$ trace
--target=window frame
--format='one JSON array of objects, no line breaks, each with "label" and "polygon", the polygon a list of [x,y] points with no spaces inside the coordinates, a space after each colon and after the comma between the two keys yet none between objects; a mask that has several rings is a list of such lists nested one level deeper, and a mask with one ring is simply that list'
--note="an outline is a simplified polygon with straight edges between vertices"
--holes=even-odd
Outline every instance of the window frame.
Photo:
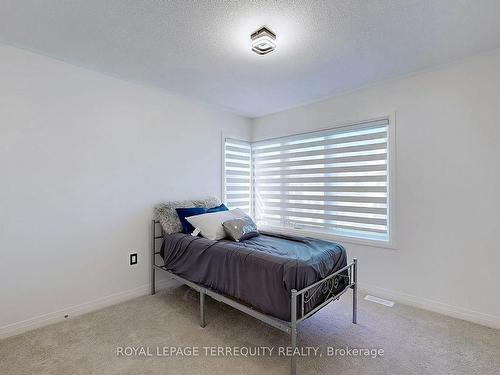
[{"label": "window frame", "polygon": [[[333,232],[321,231],[270,225],[261,225],[260,229],[286,234],[303,235],[315,238],[353,244],[392,249],[396,248],[395,224],[396,207],[395,209],[396,197],[396,180],[395,176],[396,166],[396,113],[393,112],[388,115],[368,118],[359,121],[333,124],[306,132],[294,133],[259,139],[253,139],[250,141],[244,140],[252,145],[256,142],[266,141],[275,138],[294,136],[315,132],[326,131],[344,127],[356,126],[375,121],[384,120],[388,120],[388,143],[387,141],[388,153],[387,160],[388,166],[387,170],[388,176],[387,216],[388,240],[370,239],[351,236],[344,236]],[[222,137],[222,197],[225,197],[225,139],[230,138],[239,139],[223,134]],[[255,213],[254,201],[256,201],[252,195],[251,212]],[[253,177],[253,157],[251,164],[252,176],[251,188],[253,192]]]}]

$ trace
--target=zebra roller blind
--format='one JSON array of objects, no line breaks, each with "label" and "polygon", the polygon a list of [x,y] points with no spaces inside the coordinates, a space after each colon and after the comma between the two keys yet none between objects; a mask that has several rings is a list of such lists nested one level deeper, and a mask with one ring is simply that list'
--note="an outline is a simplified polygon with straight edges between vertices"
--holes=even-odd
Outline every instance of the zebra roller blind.
[{"label": "zebra roller blind", "polygon": [[389,206],[388,152],[389,120],[380,120],[361,124],[253,143],[251,152],[252,158],[254,216],[258,224],[262,224],[327,232],[345,236],[372,239],[389,240],[388,210]]},{"label": "zebra roller blind", "polygon": [[248,214],[252,215],[252,193],[251,174],[251,143],[228,138],[226,138],[224,144],[224,200],[229,208],[240,208]]}]

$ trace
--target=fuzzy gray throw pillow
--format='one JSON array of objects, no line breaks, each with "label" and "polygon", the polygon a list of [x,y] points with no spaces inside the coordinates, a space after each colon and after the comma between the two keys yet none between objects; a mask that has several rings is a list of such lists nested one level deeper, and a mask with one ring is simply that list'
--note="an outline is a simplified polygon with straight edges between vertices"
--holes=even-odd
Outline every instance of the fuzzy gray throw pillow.
[{"label": "fuzzy gray throw pillow", "polygon": [[210,208],[220,205],[221,203],[219,199],[215,197],[210,197],[206,198],[193,200],[175,201],[163,202],[154,207],[155,218],[160,222],[165,234],[169,234],[178,232],[182,232],[182,225],[175,210],[177,208],[199,207]]}]

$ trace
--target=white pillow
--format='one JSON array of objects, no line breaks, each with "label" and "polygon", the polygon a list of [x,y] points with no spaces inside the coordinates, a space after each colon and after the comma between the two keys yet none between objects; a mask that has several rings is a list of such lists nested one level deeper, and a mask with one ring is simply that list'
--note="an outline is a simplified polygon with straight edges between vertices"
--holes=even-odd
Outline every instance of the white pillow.
[{"label": "white pillow", "polygon": [[202,236],[208,239],[213,240],[219,240],[225,238],[226,234],[223,225],[222,225],[225,221],[240,217],[245,213],[239,209],[233,209],[233,210],[202,214],[189,217],[186,217],[186,219],[195,229],[199,229]]}]

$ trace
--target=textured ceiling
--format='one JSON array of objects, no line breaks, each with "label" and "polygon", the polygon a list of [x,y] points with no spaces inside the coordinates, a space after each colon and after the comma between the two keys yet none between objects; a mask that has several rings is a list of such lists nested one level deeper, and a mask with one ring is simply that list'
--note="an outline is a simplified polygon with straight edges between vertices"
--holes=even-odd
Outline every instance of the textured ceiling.
[{"label": "textured ceiling", "polygon": [[[255,1],[65,0],[0,0],[0,41],[39,52],[72,63],[136,82],[140,82],[199,99],[251,117],[259,116],[329,96],[485,51],[500,48],[500,0],[405,0]],[[258,56],[250,51],[250,34],[262,25],[268,25],[277,35],[277,51],[265,56]]]}]

